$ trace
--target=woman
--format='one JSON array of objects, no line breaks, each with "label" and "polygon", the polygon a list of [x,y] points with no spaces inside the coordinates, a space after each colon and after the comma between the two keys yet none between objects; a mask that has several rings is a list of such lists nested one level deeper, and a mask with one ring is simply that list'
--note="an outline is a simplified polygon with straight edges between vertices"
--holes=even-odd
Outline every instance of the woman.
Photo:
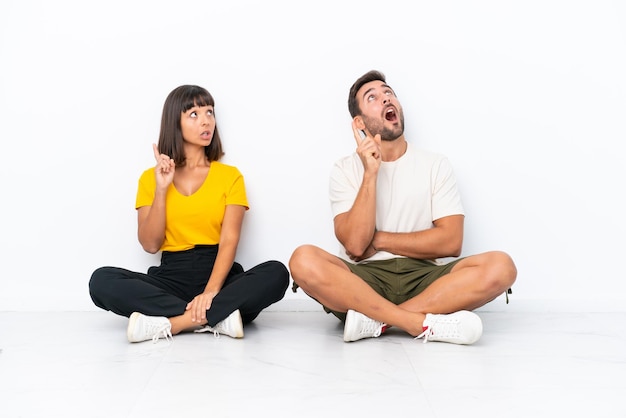
[{"label": "woman", "polygon": [[263,309],[283,298],[289,282],[289,273],[285,265],[277,261],[268,261],[245,271],[235,260],[244,215],[248,205],[243,177],[237,168],[218,162],[224,153],[216,124],[213,98],[206,89],[191,85],[183,85],[173,90],[164,102],[158,146],[153,144],[156,166],[145,171],[140,177],[136,201],[138,216],[138,238],[144,250],[150,253],[161,251],[161,265],[149,268],[146,274],[115,267],[101,267],[92,274],[89,285],[91,298],[98,307],[129,318],[127,337],[130,342],[153,341],[193,329],[197,332],[209,331],[237,338],[243,337],[243,325],[254,320]]}]

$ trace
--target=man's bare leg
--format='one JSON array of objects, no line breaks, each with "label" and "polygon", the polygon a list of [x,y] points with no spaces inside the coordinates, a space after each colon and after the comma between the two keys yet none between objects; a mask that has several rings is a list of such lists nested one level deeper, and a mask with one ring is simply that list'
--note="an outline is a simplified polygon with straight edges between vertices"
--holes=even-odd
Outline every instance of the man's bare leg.
[{"label": "man's bare leg", "polygon": [[472,310],[485,304],[504,292],[512,285],[516,277],[516,268],[508,255],[501,252],[491,252],[468,257],[455,265],[450,274],[440,278],[419,295],[400,305],[396,305],[380,296],[360,278],[352,273],[340,259],[317,247],[306,245],[296,249],[289,263],[293,279],[306,293],[330,309],[341,312],[352,309],[380,322],[402,329],[411,335],[417,336],[422,333],[424,320],[427,313],[450,313],[462,310]]},{"label": "man's bare leg", "polygon": [[371,287],[360,278],[351,272],[345,264],[338,258],[315,246],[305,245],[295,249],[289,263],[290,271],[295,282],[310,296],[331,310],[342,312],[347,312],[350,308],[382,323],[400,328],[414,336],[418,336],[423,330],[421,326],[426,316],[422,313],[409,311],[402,307],[394,304],[376,293]]},{"label": "man's bare leg", "polygon": [[462,310],[473,310],[486,304],[505,292],[512,286],[516,278],[517,270],[512,260],[506,253],[495,251],[466,257],[453,267],[450,273],[437,280],[421,293],[400,305],[409,311],[423,313],[446,314]]}]

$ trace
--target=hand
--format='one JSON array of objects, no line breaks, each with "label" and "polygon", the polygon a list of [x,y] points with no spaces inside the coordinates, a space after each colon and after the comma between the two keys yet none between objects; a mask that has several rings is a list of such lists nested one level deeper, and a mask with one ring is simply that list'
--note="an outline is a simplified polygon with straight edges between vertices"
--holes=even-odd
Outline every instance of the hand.
[{"label": "hand", "polygon": [[202,323],[206,321],[206,311],[211,307],[212,301],[218,292],[205,292],[198,295],[190,302],[186,305],[186,310],[191,312],[191,316],[192,322]]},{"label": "hand", "polygon": [[157,187],[165,189],[171,184],[174,178],[175,168],[175,164],[173,160],[168,156],[164,154],[159,153],[157,145],[153,143],[153,150],[156,162],[155,172]]},{"label": "hand", "polygon": [[370,169],[377,172],[382,160],[381,149],[381,138],[379,133],[372,138],[369,134],[366,133],[366,137],[362,140],[360,133],[360,129],[357,128],[355,120],[352,120],[352,126],[353,132],[357,145],[357,149],[356,151],[362,162],[366,171]]}]

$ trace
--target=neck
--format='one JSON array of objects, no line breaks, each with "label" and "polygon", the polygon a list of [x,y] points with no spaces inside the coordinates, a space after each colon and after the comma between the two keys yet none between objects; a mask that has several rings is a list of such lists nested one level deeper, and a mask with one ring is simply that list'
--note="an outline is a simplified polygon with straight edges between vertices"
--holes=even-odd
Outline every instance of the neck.
[{"label": "neck", "polygon": [[189,148],[185,150],[185,167],[192,169],[198,167],[205,167],[210,165],[210,163],[204,152],[204,147],[195,147],[192,149]]},{"label": "neck", "polygon": [[391,162],[396,160],[400,158],[406,152],[408,144],[403,135],[392,141],[382,141],[381,145],[382,157],[382,161],[387,162]]}]

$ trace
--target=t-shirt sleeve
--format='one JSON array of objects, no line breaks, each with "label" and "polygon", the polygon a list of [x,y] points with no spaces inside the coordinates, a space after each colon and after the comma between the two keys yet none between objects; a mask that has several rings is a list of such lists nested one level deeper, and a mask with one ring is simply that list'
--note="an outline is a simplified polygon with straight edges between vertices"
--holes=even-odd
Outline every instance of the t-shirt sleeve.
[{"label": "t-shirt sleeve", "polygon": [[228,194],[226,197],[225,205],[240,205],[246,207],[246,209],[249,209],[245,185],[244,177],[238,169],[233,167],[232,179],[232,183]]},{"label": "t-shirt sleeve", "polygon": [[143,206],[151,206],[154,200],[154,196],[156,185],[156,181],[153,167],[144,171],[140,177],[138,183],[138,187],[137,191],[135,208],[137,209]]},{"label": "t-shirt sleeve", "polygon": [[464,214],[461,198],[457,185],[456,178],[451,165],[447,158],[442,158],[439,162],[438,166],[433,170],[434,179],[433,183],[435,187],[433,191],[432,206],[433,221],[448,216]]},{"label": "t-shirt sleeve", "polygon": [[349,211],[352,207],[358,193],[361,181],[356,176],[362,177],[362,173],[359,173],[357,167],[355,167],[352,158],[348,157],[336,162],[331,169],[329,184],[329,196],[331,207],[333,217]]}]

